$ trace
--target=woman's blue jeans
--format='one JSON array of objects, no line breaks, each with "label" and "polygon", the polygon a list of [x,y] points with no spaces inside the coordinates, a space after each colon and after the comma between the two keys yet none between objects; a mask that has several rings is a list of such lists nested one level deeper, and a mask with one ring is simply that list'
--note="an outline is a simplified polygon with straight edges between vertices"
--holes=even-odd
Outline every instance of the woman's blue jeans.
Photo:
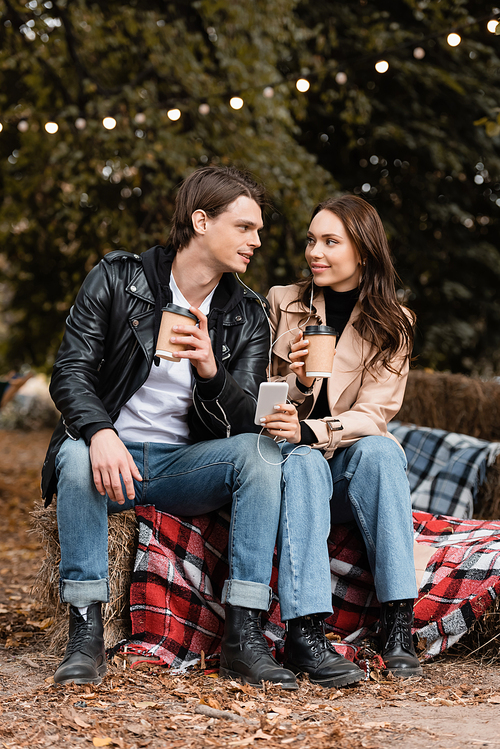
[{"label": "woman's blue jeans", "polygon": [[362,534],[375,584],[377,597],[380,602],[416,598],[418,594],[416,584],[413,550],[413,529],[409,483],[406,474],[406,458],[402,449],[391,438],[380,436],[368,436],[361,439],[349,447],[337,450],[329,463],[334,488],[331,503],[331,518],[332,524],[355,520]]},{"label": "woman's blue jeans", "polygon": [[223,603],[267,611],[271,598],[270,584],[274,547],[278,550],[278,589],[282,621],[310,614],[331,612],[331,586],[327,541],[330,524],[329,504],[332,492],[332,483],[328,465],[320,452],[301,446],[282,465],[278,465],[295,447],[286,442],[279,446],[268,437],[260,437],[260,456],[257,447],[257,434],[241,434],[233,437],[187,445],[174,445],[159,443],[125,443],[144,480],[135,483],[136,498],[119,505],[98,493],[93,480],[88,448],[83,440],[65,440],[57,456],[57,514],[61,549],[60,578],[61,601],[78,606],[109,601],[107,512],[118,512],[139,505],[154,505],[158,510],[185,517],[203,514],[231,503],[231,520],[228,546],[229,576],[224,585]]}]

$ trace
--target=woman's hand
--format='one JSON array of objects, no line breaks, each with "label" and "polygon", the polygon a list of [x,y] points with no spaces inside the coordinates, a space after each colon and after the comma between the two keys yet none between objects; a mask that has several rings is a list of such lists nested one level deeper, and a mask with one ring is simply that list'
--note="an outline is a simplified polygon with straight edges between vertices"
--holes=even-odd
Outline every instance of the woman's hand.
[{"label": "woman's hand", "polygon": [[305,376],[305,364],[304,360],[308,353],[308,347],[309,341],[303,338],[303,333],[301,330],[299,333],[291,344],[289,358],[291,362],[290,368],[305,388],[311,388],[316,378]]},{"label": "woman's hand", "polygon": [[275,406],[275,412],[262,418],[261,421],[262,426],[266,428],[269,434],[274,437],[285,439],[289,442],[295,444],[299,444],[301,437],[301,429],[296,408],[293,404],[286,403]]}]

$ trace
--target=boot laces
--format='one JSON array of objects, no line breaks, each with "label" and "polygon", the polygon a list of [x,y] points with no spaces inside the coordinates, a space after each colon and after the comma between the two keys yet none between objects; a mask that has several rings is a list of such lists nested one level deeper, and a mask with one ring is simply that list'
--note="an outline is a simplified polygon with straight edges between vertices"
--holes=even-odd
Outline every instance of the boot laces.
[{"label": "boot laces", "polygon": [[[412,650],[412,643],[411,628],[407,619],[407,613],[404,607],[400,606],[395,606],[390,610],[394,618],[387,639],[384,650],[389,650],[400,644],[405,650]],[[387,623],[390,627],[392,617],[387,616]]]},{"label": "boot laces", "polygon": [[260,627],[260,623],[258,617],[249,616],[243,624],[242,635],[240,642],[244,642],[251,647],[253,651],[266,655],[269,655],[269,647]]},{"label": "boot laces", "polygon": [[301,627],[307,641],[311,646],[312,651],[316,657],[319,657],[323,651],[330,650],[336,653],[336,652],[330,642],[326,637],[324,631],[324,625],[323,620],[311,617],[307,617],[302,620]]},{"label": "boot laces", "polygon": [[75,624],[75,628],[67,647],[67,655],[72,654],[80,650],[83,645],[90,637],[90,627],[89,622],[84,619],[84,617],[78,617]]}]

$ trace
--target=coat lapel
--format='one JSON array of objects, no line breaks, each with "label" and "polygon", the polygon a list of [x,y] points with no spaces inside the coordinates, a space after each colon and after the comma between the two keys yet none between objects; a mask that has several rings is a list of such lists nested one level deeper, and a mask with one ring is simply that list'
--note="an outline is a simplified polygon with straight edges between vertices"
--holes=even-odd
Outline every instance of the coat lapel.
[{"label": "coat lapel", "polygon": [[[354,309],[338,343],[333,365],[332,376],[328,380],[327,391],[330,408],[333,410],[340,397],[349,385],[362,374],[364,361],[370,347],[361,338],[352,325],[360,313],[359,303]],[[294,328],[300,323],[301,329],[305,329],[304,322],[307,318],[307,313],[301,303],[294,301],[288,304],[286,295],[280,302],[281,319],[286,321],[290,332],[285,334],[281,328],[281,336],[274,345],[273,352],[283,360],[289,361],[289,345],[298,332]],[[308,325],[326,324],[326,314],[324,297],[321,295],[313,301],[316,311],[307,322]]]},{"label": "coat lapel", "polygon": [[366,354],[364,350],[367,346],[353,327],[353,323],[359,315],[359,306],[356,305],[338,343],[333,365],[332,375],[328,380],[327,391],[329,404],[332,410],[347,387],[361,375]]}]

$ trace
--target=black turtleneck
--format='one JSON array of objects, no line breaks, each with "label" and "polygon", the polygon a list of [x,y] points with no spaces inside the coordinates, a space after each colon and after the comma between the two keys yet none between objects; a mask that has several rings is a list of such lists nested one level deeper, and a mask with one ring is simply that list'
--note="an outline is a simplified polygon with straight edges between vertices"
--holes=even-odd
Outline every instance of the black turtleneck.
[{"label": "black turtleneck", "polygon": [[[359,287],[342,293],[334,290],[326,286],[323,290],[325,302],[326,316],[326,324],[334,328],[337,332],[337,343],[348,322],[350,317],[359,297]],[[321,390],[312,412],[308,418],[313,419],[320,419],[329,414],[329,407],[327,395],[327,388],[328,378],[324,378]],[[314,433],[307,425],[301,422],[301,442],[307,444],[315,443],[317,438]]]}]

